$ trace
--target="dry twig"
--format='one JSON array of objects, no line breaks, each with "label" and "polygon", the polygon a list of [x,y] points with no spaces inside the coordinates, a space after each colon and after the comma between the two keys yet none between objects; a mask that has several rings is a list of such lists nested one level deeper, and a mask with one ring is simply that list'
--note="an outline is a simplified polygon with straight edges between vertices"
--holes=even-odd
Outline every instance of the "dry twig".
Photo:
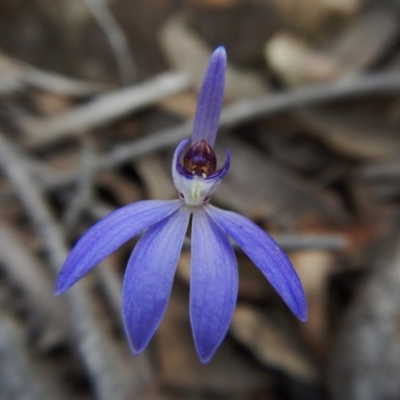
[{"label": "dry twig", "polygon": [[103,30],[110,44],[116,60],[119,70],[122,82],[125,86],[132,83],[136,80],[136,73],[133,59],[129,47],[128,43],[123,31],[109,9],[106,0],[85,0],[86,5],[90,10],[93,16],[97,21],[99,25]]},{"label": "dry twig", "polygon": [[53,285],[38,260],[21,241],[16,232],[5,224],[0,221],[0,260],[2,264],[2,268],[10,278],[14,282],[26,293],[29,303],[34,305],[34,311],[44,325],[44,334],[41,340],[42,344],[46,346],[51,346],[65,340],[67,324],[65,318],[65,310],[61,301],[53,299]]},{"label": "dry twig", "polygon": [[110,85],[84,81],[64,76],[40,69],[12,58],[0,53],[0,94],[5,94],[20,90],[27,86],[31,86],[41,90],[68,96],[79,97],[86,97],[110,89]]},{"label": "dry twig", "polygon": [[[254,99],[242,100],[224,108],[220,121],[221,133],[225,133],[223,128],[228,128],[253,119],[274,115],[282,112],[289,111],[301,106],[323,104],[334,101],[374,94],[397,94],[400,90],[400,73],[380,73],[356,77],[328,84],[320,84],[276,94],[270,94]],[[192,121],[187,121],[175,127],[158,132],[146,137],[118,147],[98,159],[96,169],[102,170],[118,166],[126,162],[153,152],[171,147],[184,138],[190,136],[192,128]],[[63,122],[59,121],[54,124],[62,128],[67,126],[66,119],[70,120],[69,129],[80,124],[74,120],[96,121],[96,125],[100,125],[107,118],[97,112],[105,111],[103,105],[110,105],[111,101],[101,103],[99,98],[97,105],[87,106],[90,111],[90,119],[87,113],[82,110],[70,114]],[[55,188],[73,183],[78,179],[80,171],[73,171],[66,174],[46,178],[46,189]],[[56,134],[55,129],[44,130],[46,138],[49,133]],[[124,114],[113,112],[114,117]],[[114,101],[118,98],[118,93],[115,93]],[[141,107],[146,105],[140,102]],[[108,100],[114,95],[109,95]]]},{"label": "dry twig", "polygon": [[101,126],[130,113],[151,105],[164,98],[188,88],[190,84],[189,78],[185,74],[177,73],[164,73],[149,81],[136,85],[107,93],[84,105],[78,107],[67,113],[42,120],[34,119],[27,119],[21,123],[21,129],[25,137],[24,143],[30,147],[37,147],[53,143],[68,137],[75,136],[82,130]]},{"label": "dry twig", "polygon": [[93,148],[89,141],[84,141],[81,152],[81,173],[75,193],[69,205],[64,214],[63,219],[64,225],[69,228],[73,228],[75,226],[84,210],[89,207],[93,196],[93,189],[94,167],[96,156]]},{"label": "dry twig", "polygon": [[[131,369],[127,367],[126,362],[111,340],[100,320],[96,315],[96,308],[88,292],[84,290],[84,283],[72,289],[66,296],[68,303],[71,322],[76,338],[78,348],[91,380],[98,399],[109,400],[110,398],[124,400],[128,398],[128,394],[137,393],[148,381],[149,377],[140,375],[146,375],[146,369],[142,365],[147,363],[146,359],[138,360],[137,380],[133,381],[130,373]],[[25,167],[23,160],[0,132],[0,167],[13,184],[19,196],[45,245],[53,272],[57,273],[65,259],[68,251],[61,229],[56,223],[47,205],[38,188],[32,180],[29,172]]]}]

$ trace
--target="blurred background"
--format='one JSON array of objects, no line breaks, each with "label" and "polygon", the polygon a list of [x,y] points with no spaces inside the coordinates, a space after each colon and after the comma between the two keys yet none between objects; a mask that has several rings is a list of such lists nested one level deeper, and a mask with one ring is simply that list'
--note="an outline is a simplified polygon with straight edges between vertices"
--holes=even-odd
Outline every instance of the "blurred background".
[{"label": "blurred background", "polygon": [[[293,400],[398,400],[400,396],[400,39],[400,1],[392,0],[0,0],[0,400],[137,400]],[[169,199],[177,197],[170,175],[171,153],[180,139],[190,136],[198,89],[212,50],[219,45],[226,46],[229,61],[224,110],[216,149],[221,159],[228,146],[232,153],[232,168],[213,198],[213,204],[244,214],[272,234],[289,255],[303,283],[309,304],[309,322],[298,322],[250,261],[239,251],[240,285],[237,309],[229,333],[209,365],[202,366],[195,353],[188,316],[190,242],[183,249],[167,314],[147,350],[139,357],[131,356],[121,324],[121,283],[125,265],[136,239],[121,248],[62,297],[53,297],[54,279],[72,245],[92,224],[116,208],[141,199]]]}]

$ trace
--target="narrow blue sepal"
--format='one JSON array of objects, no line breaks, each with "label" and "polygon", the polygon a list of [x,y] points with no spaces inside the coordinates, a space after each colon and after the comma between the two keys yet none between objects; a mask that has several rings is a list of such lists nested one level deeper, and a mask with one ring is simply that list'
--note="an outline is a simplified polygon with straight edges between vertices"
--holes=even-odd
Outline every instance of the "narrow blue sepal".
[{"label": "narrow blue sepal", "polygon": [[69,254],[57,277],[56,283],[55,294],[59,295],[68,289],[99,263],[130,239],[141,232],[145,229],[167,217],[181,207],[182,203],[178,200],[148,200],[137,202],[118,209],[98,222],[81,237]]},{"label": "narrow blue sepal", "polygon": [[177,264],[191,213],[186,208],[183,208],[149,228],[143,235],[137,244],[128,262],[123,283],[122,301],[124,325],[131,349],[134,354],[138,354],[142,352],[153,336],[163,316],[168,303]]},{"label": "narrow blue sepal", "polygon": [[223,104],[225,81],[227,58],[225,48],[221,46],[216,49],[212,55],[206,72],[203,81],[199,94],[194,122],[192,138],[192,144],[196,143],[202,140],[206,141],[212,146],[214,145],[217,133],[221,110]]},{"label": "narrow blue sepal", "polygon": [[190,296],[190,315],[194,340],[198,355],[202,363],[208,363],[223,340],[227,332],[235,310],[238,291],[238,270],[236,256],[226,234],[203,209],[198,209],[193,213],[192,230],[192,250]]},{"label": "narrow blue sepal", "polygon": [[282,298],[294,314],[303,322],[307,320],[307,304],[303,288],[300,280],[296,272],[287,256],[270,236],[252,221],[236,213],[219,209],[208,204],[205,208],[207,212],[213,219],[243,250],[260,270]]}]

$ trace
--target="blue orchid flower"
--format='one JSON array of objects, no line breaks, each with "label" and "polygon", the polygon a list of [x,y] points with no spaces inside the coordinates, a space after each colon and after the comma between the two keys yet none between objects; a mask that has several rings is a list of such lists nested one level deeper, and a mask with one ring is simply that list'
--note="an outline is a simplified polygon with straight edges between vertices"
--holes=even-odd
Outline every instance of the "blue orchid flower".
[{"label": "blue orchid flower", "polygon": [[222,46],[213,53],[200,91],[194,123],[191,147],[184,153],[189,141],[184,139],[178,146],[173,157],[172,172],[174,183],[179,193],[179,199],[163,201],[151,200],[137,202],[118,209],[94,225],[77,243],[68,256],[57,278],[55,294],[62,294],[100,262],[133,237],[144,231],[129,259],[124,278],[122,294],[123,318],[127,336],[133,353],[138,354],[145,349],[160,323],[167,306],[179,257],[191,217],[191,260],[190,317],[196,350],[202,363],[208,363],[227,333],[236,305],[238,290],[238,270],[237,261],[229,237],[238,244],[265,276],[297,317],[304,322],[307,318],[307,307],[301,283],[288,258],[271,237],[253,222],[238,214],[217,208],[209,204],[210,198],[229,169],[231,154],[227,151],[225,163],[218,170],[216,157],[213,147],[216,137],[224,93],[226,62],[226,52]]}]

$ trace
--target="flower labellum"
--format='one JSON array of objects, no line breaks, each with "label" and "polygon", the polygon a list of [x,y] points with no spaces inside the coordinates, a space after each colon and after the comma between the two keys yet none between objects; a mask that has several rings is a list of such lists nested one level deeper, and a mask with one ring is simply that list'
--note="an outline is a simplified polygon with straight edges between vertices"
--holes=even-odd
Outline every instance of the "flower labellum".
[{"label": "flower labellum", "polygon": [[202,140],[191,147],[186,153],[183,159],[183,165],[186,171],[194,175],[199,174],[206,178],[208,174],[215,172],[217,164],[216,156],[214,151],[210,145],[204,140]]},{"label": "flower labellum", "polygon": [[229,237],[237,243],[261,271],[294,314],[302,321],[307,320],[307,306],[302,285],[288,258],[268,234],[254,223],[241,215],[214,207],[208,202],[230,167],[230,153],[228,149],[224,164],[218,170],[216,156],[213,150],[223,101],[226,65],[226,52],[222,46],[214,51],[208,66],[199,95],[192,136],[191,147],[185,152],[189,140],[185,139],[178,146],[175,152],[172,165],[172,175],[180,199],[162,201],[152,200],[140,201],[118,209],[94,225],[77,243],[68,256],[57,278],[55,294],[59,295],[68,289],[100,262],[134,236],[144,231],[129,259],[124,278],[122,295],[123,317],[126,333],[133,353],[137,354],[143,351],[153,336],[166,310],[179,257],[190,219],[192,216],[191,245],[190,317],[195,344],[200,360],[204,363],[208,363],[227,333],[236,305],[238,290],[238,272],[237,261]]}]

